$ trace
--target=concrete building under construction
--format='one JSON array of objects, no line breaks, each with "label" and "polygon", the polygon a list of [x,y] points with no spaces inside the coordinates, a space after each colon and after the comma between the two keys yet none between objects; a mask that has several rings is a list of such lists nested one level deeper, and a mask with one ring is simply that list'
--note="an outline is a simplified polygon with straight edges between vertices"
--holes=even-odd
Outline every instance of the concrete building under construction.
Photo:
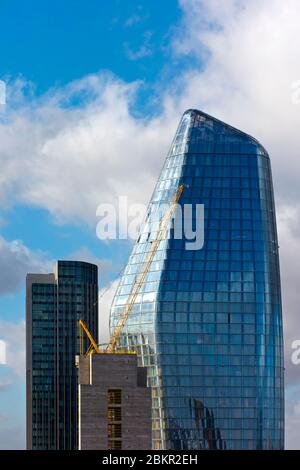
[{"label": "concrete building under construction", "polygon": [[78,358],[79,376],[79,450],[111,450],[115,449],[130,450],[151,450],[151,389],[147,387],[147,379],[146,368],[137,366],[137,355],[128,353],[106,354],[99,354],[83,355]]}]

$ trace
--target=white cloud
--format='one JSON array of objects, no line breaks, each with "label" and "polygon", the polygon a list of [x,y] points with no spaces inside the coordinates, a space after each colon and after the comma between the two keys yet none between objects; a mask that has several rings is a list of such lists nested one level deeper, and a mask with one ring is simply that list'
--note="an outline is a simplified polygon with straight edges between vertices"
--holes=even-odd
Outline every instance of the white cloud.
[{"label": "white cloud", "polygon": [[[148,120],[134,118],[130,112],[138,85],[134,83],[129,85],[108,74],[100,74],[96,76],[90,76],[69,85],[62,89],[53,90],[43,97],[30,103],[23,103],[9,113],[5,122],[0,125],[1,148],[0,153],[1,170],[0,181],[0,203],[8,205],[20,201],[48,209],[58,220],[76,223],[84,220],[94,224],[96,207],[102,202],[111,202],[119,195],[127,195],[133,202],[144,201],[149,195],[162,160],[162,154],[165,154],[174,128],[173,123],[164,124],[161,117]],[[65,105],[80,101],[81,107]]]},{"label": "white cloud", "polygon": [[[291,364],[290,355],[291,357],[291,345],[293,340],[300,339],[299,310],[300,301],[298,261],[300,253],[300,230],[295,230],[296,226],[300,224],[300,207],[282,206],[278,212],[278,225],[280,238],[281,272],[282,289],[284,308],[284,323],[285,335],[286,357],[286,364],[289,371]],[[300,367],[299,372],[295,379],[299,381],[300,377]]]},{"label": "white cloud", "polygon": [[300,415],[300,404],[299,400],[300,384],[298,386],[294,386],[288,393],[288,398],[287,400],[285,413],[286,415],[285,425],[286,431],[286,450],[294,450],[299,449],[299,437]]},{"label": "white cloud", "polygon": [[41,272],[50,269],[51,264],[42,252],[30,250],[27,246],[24,245],[22,241],[18,240],[6,241],[0,234],[0,262],[1,266],[0,273],[0,295],[3,294],[15,292],[25,281],[26,274],[31,271],[36,272]]},{"label": "white cloud", "polygon": [[99,343],[107,343],[110,337],[109,332],[109,318],[111,305],[116,291],[119,283],[119,278],[110,283],[104,288],[99,291]]},{"label": "white cloud", "polygon": [[[180,0],[184,17],[173,36],[173,54],[177,62],[189,55],[192,66],[188,71],[176,72],[174,79],[161,95],[155,97],[160,106],[160,112],[154,117],[136,117],[132,112],[138,87],[143,85],[136,83],[127,84],[108,74],[102,74],[86,77],[60,89],[55,89],[38,99],[32,95],[29,101],[22,96],[22,84],[19,80],[13,90],[15,108],[7,111],[7,120],[0,125],[1,150],[0,199],[2,206],[21,201],[47,209],[60,222],[66,221],[95,223],[95,209],[100,202],[112,202],[118,195],[128,195],[131,201],[144,202],[148,200],[181,114],[185,108],[199,108],[257,137],[269,151],[272,164],[277,204],[284,308],[286,354],[292,340],[299,337],[299,286],[300,226],[299,206],[300,142],[299,138],[300,108],[292,97],[293,83],[300,79],[300,63],[298,59],[300,47],[299,25],[300,5],[299,0],[254,0],[250,1],[220,0]],[[290,442],[297,435],[295,409],[290,409],[287,428]],[[287,364],[287,382],[298,382],[298,372]],[[102,307],[106,320],[111,298]],[[8,87],[8,104],[12,98]],[[80,100],[81,106],[74,106]]]},{"label": "white cloud", "polygon": [[[262,1],[182,0],[183,21],[174,34],[173,48],[177,61],[182,55],[190,54],[196,66],[188,72],[177,73],[165,92],[153,98],[160,104],[160,112],[154,117],[136,116],[132,112],[140,83],[125,83],[107,72],[89,76],[63,87],[54,89],[40,98],[35,98],[31,86],[31,96],[29,100],[22,95],[23,84],[19,79],[13,87],[9,86],[9,102],[14,105],[7,113],[7,119],[0,126],[1,150],[0,200],[3,205],[20,201],[47,208],[57,219],[95,222],[95,210],[98,204],[114,198],[120,194],[127,194],[135,201],[148,199],[181,114],[187,108],[194,107],[203,109],[255,135],[268,149],[271,155],[278,203],[282,204],[299,199],[298,175],[300,170],[298,128],[300,117],[300,107],[292,102],[292,85],[300,76],[300,63],[296,59],[300,44],[297,19],[300,13],[300,3],[296,0],[283,1],[279,0]],[[197,59],[203,57],[203,52],[206,59],[205,66],[198,67]]]},{"label": "white cloud", "polygon": [[[176,55],[189,54],[196,60],[205,60],[205,65],[202,71],[194,69],[183,77],[184,88],[179,107],[198,107],[242,129],[258,138],[269,151],[272,165],[277,206],[283,295],[283,311],[285,336],[286,382],[290,384],[299,384],[300,369],[292,365],[290,360],[292,340],[300,338],[299,311],[300,298],[299,294],[300,214],[299,208],[300,196],[299,176],[300,172],[300,143],[299,139],[300,105],[296,105],[292,95],[293,85],[300,76],[300,63],[296,60],[300,46],[300,38],[298,32],[298,20],[300,13],[300,3],[296,0],[289,0],[285,2],[278,0],[263,1],[181,0],[184,16],[183,22],[177,31],[173,46]],[[287,424],[286,429],[288,448],[299,448],[299,418],[287,399]]]},{"label": "white cloud", "polygon": [[[23,321],[17,323],[5,321],[0,321],[0,338],[6,342],[6,354],[7,366],[9,369],[9,373],[13,373],[15,375],[25,379],[25,322]],[[11,378],[5,380],[2,384],[8,386],[11,382]]]},{"label": "white cloud", "polygon": [[299,200],[298,176],[300,171],[298,127],[300,123],[300,105],[293,104],[292,95],[292,83],[300,77],[300,63],[296,59],[300,45],[300,39],[298,33],[298,18],[300,14],[300,3],[296,0],[284,2],[277,0],[267,1],[255,0],[250,2],[230,0],[226,2],[219,0],[181,0],[185,15],[183,24],[177,32],[174,42],[175,54],[191,53],[195,60],[205,58],[205,66],[203,71],[194,69],[183,77],[184,88],[179,107],[199,107],[257,137],[268,148],[272,161],[278,203]]}]

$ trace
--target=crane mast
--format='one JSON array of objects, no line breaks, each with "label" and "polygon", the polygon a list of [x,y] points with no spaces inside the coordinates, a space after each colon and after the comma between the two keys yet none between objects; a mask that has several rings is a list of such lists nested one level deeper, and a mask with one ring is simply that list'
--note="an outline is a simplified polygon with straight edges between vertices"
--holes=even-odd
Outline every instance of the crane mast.
[{"label": "crane mast", "polygon": [[101,352],[97,344],[89,330],[84,321],[80,319],[79,321],[80,341],[80,355],[83,355],[83,332],[85,332],[85,333],[88,338],[90,342],[90,343],[89,347],[85,354],[88,354],[92,351],[99,354]]},{"label": "crane mast", "polygon": [[161,218],[156,236],[154,240],[150,242],[150,248],[146,255],[146,259],[144,267],[141,273],[137,274],[133,283],[123,312],[122,312],[112,333],[108,343],[104,349],[100,349],[83,321],[79,319],[80,335],[80,349],[82,355],[83,345],[83,340],[82,333],[85,332],[90,342],[90,344],[86,354],[101,353],[116,353],[119,340],[120,340],[123,330],[137,298],[146,279],[155,256],[158,250],[160,243],[165,237],[169,228],[169,224],[173,216],[184,189],[185,185],[181,183],[176,190],[169,209],[167,213]]}]

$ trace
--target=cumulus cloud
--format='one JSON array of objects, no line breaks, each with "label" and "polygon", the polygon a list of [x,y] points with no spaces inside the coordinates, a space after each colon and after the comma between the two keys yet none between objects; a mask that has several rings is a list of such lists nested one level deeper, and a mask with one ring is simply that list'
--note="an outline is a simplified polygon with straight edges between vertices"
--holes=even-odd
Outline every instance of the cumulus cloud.
[{"label": "cumulus cloud", "polygon": [[[0,321],[0,338],[5,341],[6,345],[6,364],[9,369],[9,373],[25,379],[25,322],[23,321],[17,323],[5,321]],[[12,380],[7,378],[0,384],[0,388],[7,388],[11,384]]]},{"label": "cumulus cloud", "polygon": [[119,283],[119,279],[116,279],[108,284],[107,286],[99,291],[99,341],[102,345],[102,343],[107,343],[109,339],[109,317],[110,313],[111,305]]},{"label": "cumulus cloud", "polygon": [[300,3],[296,0],[283,2],[279,0],[265,1],[255,0],[250,2],[231,0],[224,2],[220,0],[181,0],[184,16],[183,24],[177,31],[173,46],[176,54],[190,54],[196,61],[204,60],[205,66],[200,72],[198,68],[192,69],[184,78],[184,91],[180,100],[180,108],[196,106],[256,136],[267,148],[271,156],[278,203],[299,201],[298,175],[300,170],[298,129],[300,121],[300,104],[296,106],[293,97],[293,84],[300,76],[300,63],[296,59],[300,44],[297,19],[300,13]]},{"label": "cumulus cloud", "polygon": [[[299,139],[300,109],[299,100],[295,99],[295,85],[299,87],[300,63],[296,59],[300,46],[300,39],[298,33],[298,20],[300,13],[300,3],[296,0],[283,1],[277,0],[268,1],[206,0],[180,0],[184,13],[183,21],[177,30],[173,45],[175,54],[193,57],[196,63],[201,61],[205,64],[201,72],[196,66],[184,77],[184,89],[180,99],[180,107],[199,107],[257,137],[269,151],[272,165],[276,198],[280,249],[285,343],[286,383],[290,385],[299,383],[300,368],[291,363],[291,345],[293,340],[300,338],[299,313],[299,271],[297,266],[300,255],[300,214],[299,210],[300,192],[299,178],[300,170],[300,143]],[[299,438],[299,416],[295,416],[295,411],[288,398],[287,407],[287,445],[298,446],[295,435]]]},{"label": "cumulus cloud", "polygon": [[[283,294],[286,356],[287,364],[287,382],[293,384],[299,381],[298,369],[289,364],[289,344],[300,337],[298,317],[299,293],[299,273],[297,268],[300,252],[299,178],[300,170],[300,142],[299,138],[300,106],[295,99],[295,85],[300,78],[298,19],[300,15],[300,4],[298,0],[251,0],[180,0],[184,18],[174,31],[171,47],[176,64],[189,58],[189,70],[182,69],[155,99],[159,106],[155,116],[141,116],[133,112],[140,83],[126,83],[106,72],[89,76],[63,87],[50,90],[45,96],[35,98],[33,86],[24,94],[24,84],[20,80],[8,89],[6,113],[1,113],[0,130],[1,149],[0,204],[6,206],[20,201],[47,209],[57,221],[95,224],[95,213],[97,205],[102,202],[112,202],[120,195],[127,195],[132,202],[144,202],[148,200],[181,114],[187,108],[199,108],[257,137],[269,151],[272,163],[278,218]],[[289,439],[293,438],[297,421],[295,407],[289,409],[287,430]],[[102,314],[107,318],[108,311],[104,301]]]},{"label": "cumulus cloud", "polygon": [[[2,404],[2,409],[0,412],[0,449],[25,449],[25,402],[24,398],[25,392],[24,388],[25,378],[25,321],[18,322],[0,321],[0,338],[6,342],[6,365],[0,365],[1,370],[0,387],[0,400]],[[2,412],[3,408],[4,403],[6,409]],[[24,408],[20,413],[20,407],[22,410],[22,403]],[[14,402],[14,406],[10,405]]]},{"label": "cumulus cloud", "polygon": [[46,258],[44,254],[40,252],[35,252],[31,250],[19,240],[8,241],[1,236],[0,237],[0,263],[1,267],[0,272],[0,295],[3,294],[15,292],[24,282],[26,274],[30,271],[36,272],[40,272],[51,269],[51,263]]},{"label": "cumulus cloud", "polygon": [[287,440],[286,445],[286,449],[290,450],[294,450],[299,449],[299,437],[300,415],[300,403],[299,401],[300,385],[293,387],[292,391],[288,394],[288,398],[286,401],[286,408],[285,412],[286,416],[285,423]]},{"label": "cumulus cloud", "polygon": [[22,201],[35,206],[46,208],[60,222],[68,221],[74,223],[85,221],[94,224],[96,208],[101,202],[112,202],[120,195],[127,195],[130,201],[143,202],[149,195],[162,160],[160,156],[166,152],[173,130],[172,123],[163,124],[163,130],[168,132],[161,132],[162,116],[148,120],[141,118],[135,118],[130,111],[138,88],[138,83],[127,84],[108,74],[100,74],[83,78],[61,89],[52,90],[40,99],[34,98],[30,102],[24,102],[21,97],[0,124],[0,139],[2,143],[0,153],[1,168],[0,183],[0,204],[11,204]]},{"label": "cumulus cloud", "polygon": [[109,73],[101,73],[85,77],[64,87],[52,89],[42,97],[35,97],[32,85],[24,94],[24,84],[20,80],[8,87],[7,113],[2,115],[0,126],[1,149],[0,202],[4,205],[20,201],[48,209],[60,221],[95,222],[95,211],[98,204],[115,198],[121,194],[128,195],[132,200],[144,202],[148,199],[181,114],[186,108],[195,107],[203,109],[258,137],[268,149],[271,155],[278,204],[293,203],[299,199],[298,175],[300,170],[298,128],[300,117],[300,107],[292,99],[292,85],[300,76],[300,64],[295,59],[299,50],[298,23],[300,5],[297,0],[283,2],[279,0],[250,2],[231,0],[181,0],[184,17],[174,34],[172,45],[177,62],[183,56],[190,56],[192,65],[187,72],[177,73],[167,89],[154,99],[160,105],[155,117],[132,113],[141,82],[126,83]]},{"label": "cumulus cloud", "polygon": [[283,316],[285,339],[286,384],[295,384],[300,383],[300,366],[292,363],[291,356],[293,351],[292,346],[293,341],[300,340],[299,309],[300,301],[298,261],[300,254],[300,207],[284,205],[278,209],[278,221],[280,237],[281,269],[281,276],[283,303]]}]

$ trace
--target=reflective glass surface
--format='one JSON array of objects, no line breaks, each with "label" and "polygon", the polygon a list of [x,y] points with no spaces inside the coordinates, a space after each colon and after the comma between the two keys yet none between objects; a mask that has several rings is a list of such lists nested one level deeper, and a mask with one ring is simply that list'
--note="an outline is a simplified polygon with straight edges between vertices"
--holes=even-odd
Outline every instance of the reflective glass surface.
[{"label": "reflective glass surface", "polygon": [[[153,449],[282,449],[284,445],[284,403],[282,319],[277,235],[270,162],[267,152],[255,139],[199,111],[189,110],[183,115],[149,205],[148,214],[157,205],[171,201],[176,189],[182,183],[187,184],[179,204],[204,204],[204,247],[199,250],[186,250],[186,240],[171,237],[162,241],[126,326],[120,345],[137,349],[140,364],[148,367],[148,384],[152,387]],[[135,276],[142,272],[155,228],[146,220],[119,285],[111,311],[111,329],[124,309]]]}]

